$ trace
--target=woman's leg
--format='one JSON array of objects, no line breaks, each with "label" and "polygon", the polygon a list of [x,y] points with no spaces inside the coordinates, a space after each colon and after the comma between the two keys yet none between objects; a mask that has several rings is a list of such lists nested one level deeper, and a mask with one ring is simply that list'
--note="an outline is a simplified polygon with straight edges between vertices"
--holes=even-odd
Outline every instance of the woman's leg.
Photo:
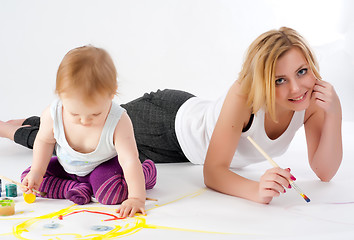
[{"label": "woman's leg", "polygon": [[24,120],[22,124],[23,127],[18,128],[14,134],[14,141],[19,144],[31,149],[33,149],[33,145],[40,126],[40,117],[34,116]]},{"label": "woman's leg", "polygon": [[[76,175],[68,174],[63,168],[56,157],[52,157],[48,166],[45,176],[43,177],[43,181],[39,188],[39,191],[47,193],[45,197],[55,199],[68,199],[74,202],[74,203],[82,205],[90,202],[92,194],[92,189],[90,184],[86,182],[80,182],[76,179]],[[30,167],[24,171],[21,176],[21,182],[30,170]]]},{"label": "woman's leg", "polygon": [[[126,109],[132,121],[136,140],[139,152],[139,157],[142,163],[146,159],[152,159],[155,163],[188,162],[188,160],[183,153],[177,139],[175,131],[175,118],[178,110],[182,104],[194,95],[182,91],[166,89],[144,94],[144,96],[130,102],[121,106]],[[40,121],[39,117],[31,117],[22,124],[32,124],[36,122],[38,126],[22,127],[14,130],[10,133],[15,142],[29,148],[33,148],[34,141],[37,134]]]},{"label": "woman's leg", "polygon": [[40,118],[35,116],[34,116],[27,119],[22,119],[10,120],[6,122],[0,121],[0,137],[8,138],[9,139],[16,142],[17,143],[26,147],[32,149],[34,141],[39,129],[40,122]]},{"label": "woman's leg", "polygon": [[18,129],[22,127],[22,125],[14,122],[12,122],[12,120],[6,122],[0,121],[0,137],[7,138],[13,141],[14,141],[14,137],[15,133]]},{"label": "woman's leg", "polygon": [[[128,187],[124,177],[123,171],[118,161],[117,157],[103,163],[94,169],[90,175],[89,180],[92,186],[95,197],[97,201],[103,204],[110,205],[120,204],[121,203],[128,198]],[[145,180],[145,186],[147,190],[153,188],[156,183],[156,179],[157,173],[155,165],[151,160],[147,160],[142,164]]]},{"label": "woman's leg", "polygon": [[150,159],[157,163],[188,162],[188,160],[183,153],[177,139],[175,131],[175,118],[178,110],[182,104],[194,95],[182,91],[165,89],[154,92],[144,94],[144,96],[130,102],[121,106],[126,109],[128,114],[132,121],[136,140],[139,152],[139,157],[142,162],[146,159]]}]

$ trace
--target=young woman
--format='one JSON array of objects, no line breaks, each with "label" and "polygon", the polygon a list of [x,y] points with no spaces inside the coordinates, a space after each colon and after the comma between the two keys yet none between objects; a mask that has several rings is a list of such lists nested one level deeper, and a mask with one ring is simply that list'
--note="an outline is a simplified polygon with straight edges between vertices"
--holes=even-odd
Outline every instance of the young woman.
[{"label": "young woman", "polygon": [[[279,156],[285,152],[296,132],[303,124],[305,128],[309,163],[312,169],[322,181],[330,181],[337,171],[342,161],[341,108],[339,99],[332,85],[322,80],[318,68],[318,64],[313,53],[304,38],[292,29],[283,27],[278,30],[272,30],[262,34],[250,45],[240,74],[227,93],[215,101],[206,101],[185,92],[173,90],[166,90],[154,92],[123,105],[132,121],[141,161],[150,158],[156,163],[189,161],[196,164],[204,164],[204,182],[208,187],[220,192],[266,204],[290,187],[288,180],[295,180],[289,169],[273,168],[268,170],[261,176],[259,182],[242,177],[229,169],[242,167],[265,160],[245,137],[250,136],[272,157]],[[0,124],[0,134],[26,146],[30,146],[36,130],[31,126],[18,126],[29,124],[31,121],[15,120]]]}]

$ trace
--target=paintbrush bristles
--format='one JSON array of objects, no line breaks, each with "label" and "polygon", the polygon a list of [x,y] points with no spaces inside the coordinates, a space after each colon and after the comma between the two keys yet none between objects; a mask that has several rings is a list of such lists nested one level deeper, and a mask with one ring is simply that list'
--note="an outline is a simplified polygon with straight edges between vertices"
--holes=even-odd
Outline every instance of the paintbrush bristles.
[{"label": "paintbrush bristles", "polygon": [[43,197],[44,197],[48,194],[45,192],[41,192],[35,189],[32,189],[30,190],[42,196]]},{"label": "paintbrush bristles", "polygon": [[158,199],[146,197],[146,200],[154,201],[158,201]]},{"label": "paintbrush bristles", "polygon": [[[264,150],[249,136],[247,136],[247,138],[253,145],[268,161],[273,167],[279,167],[279,166]],[[289,180],[290,185],[303,197],[306,202],[310,202],[310,200],[302,191],[292,180]]]},{"label": "paintbrush bristles", "polygon": [[303,197],[306,202],[310,202],[310,200],[303,192],[292,180],[290,183],[293,188]]}]

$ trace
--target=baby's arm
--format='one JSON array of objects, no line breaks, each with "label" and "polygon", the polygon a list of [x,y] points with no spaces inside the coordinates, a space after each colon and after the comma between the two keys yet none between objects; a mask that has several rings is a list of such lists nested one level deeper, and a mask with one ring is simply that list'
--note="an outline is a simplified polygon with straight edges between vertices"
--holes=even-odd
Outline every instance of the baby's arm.
[{"label": "baby's arm", "polygon": [[310,166],[319,178],[323,181],[329,181],[333,178],[340,166],[342,159],[342,137],[341,133],[342,115],[340,101],[332,85],[324,81],[317,80],[312,95],[312,104],[306,114],[308,115],[305,124],[305,128],[308,150],[308,154]]},{"label": "baby's arm", "polygon": [[133,217],[136,212],[140,212],[146,215],[145,208],[146,191],[145,190],[145,181],[141,163],[138,156],[138,152],[135,140],[132,123],[128,115],[124,112],[121,117],[117,125],[114,136],[114,143],[117,151],[118,157],[119,162],[123,170],[125,179],[127,183],[128,187],[128,199],[123,202],[117,211],[122,218],[128,216]]},{"label": "baby's arm", "polygon": [[204,166],[204,181],[207,187],[226,194],[243,198],[262,203],[269,203],[273,197],[285,192],[285,188],[289,187],[288,179],[292,178],[290,172],[284,169],[278,168],[274,168],[269,170],[264,173],[259,182],[245,178],[235,173],[229,169],[239,141],[244,125],[249,121],[250,111],[247,106],[245,97],[241,95],[239,89],[240,85],[236,82],[230,89],[227,95],[213,133],[208,149]]},{"label": "baby's arm", "polygon": [[54,149],[55,142],[53,130],[53,121],[50,115],[50,110],[48,106],[41,116],[41,124],[36,138],[34,143],[33,152],[33,160],[30,172],[27,175],[24,179],[22,183],[28,187],[28,189],[24,189],[22,190],[30,194],[32,188],[38,189],[42,181]]}]

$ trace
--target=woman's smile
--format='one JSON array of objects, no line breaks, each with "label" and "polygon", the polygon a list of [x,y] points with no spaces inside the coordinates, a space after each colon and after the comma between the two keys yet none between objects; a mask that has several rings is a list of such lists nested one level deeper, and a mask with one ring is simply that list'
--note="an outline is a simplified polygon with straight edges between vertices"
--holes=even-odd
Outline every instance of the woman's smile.
[{"label": "woman's smile", "polygon": [[302,102],[306,99],[308,91],[305,92],[305,93],[295,98],[292,98],[288,100],[292,102],[294,103],[298,103]]}]

